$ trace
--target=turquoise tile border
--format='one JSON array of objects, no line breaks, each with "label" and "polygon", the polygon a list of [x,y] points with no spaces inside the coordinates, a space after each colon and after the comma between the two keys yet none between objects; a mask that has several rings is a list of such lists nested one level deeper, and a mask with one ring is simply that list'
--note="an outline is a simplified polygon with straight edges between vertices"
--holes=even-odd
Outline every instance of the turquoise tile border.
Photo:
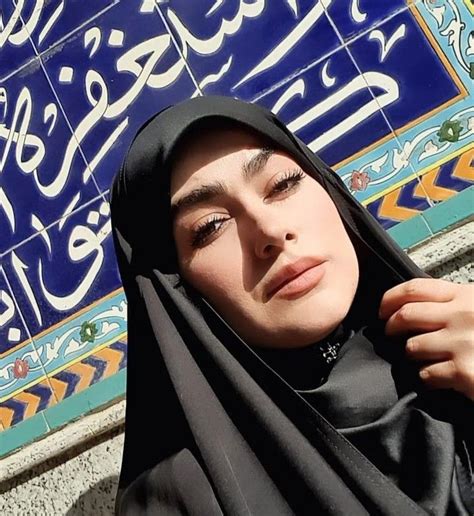
[{"label": "turquoise tile border", "polygon": [[422,214],[413,217],[387,230],[389,234],[400,246],[402,248],[406,250],[418,243],[431,237],[432,233],[428,224]]},{"label": "turquoise tile border", "polygon": [[474,215],[474,186],[471,186],[452,197],[437,205],[425,211],[424,216],[428,223],[431,229],[435,234],[443,230],[448,227]]},{"label": "turquoise tile border", "polygon": [[431,236],[440,232],[457,223],[474,215],[474,185],[460,192],[454,196],[424,211],[420,214],[389,229],[388,232],[393,239],[404,249],[408,249],[422,242]]},{"label": "turquoise tile border", "polygon": [[11,428],[0,433],[0,457],[8,454],[12,451],[25,445],[43,436],[49,432],[49,428],[44,417],[43,412],[41,412],[25,420]]},{"label": "turquoise tile border", "polygon": [[90,387],[79,393],[68,398],[44,411],[45,417],[51,429],[56,429],[74,420],[119,397],[125,395],[126,379],[126,368],[119,372]]},{"label": "turquoise tile border", "polygon": [[48,432],[56,429],[112,401],[125,395],[126,381],[126,368],[119,372],[64,400],[58,404],[16,425],[12,428],[0,433],[0,456],[4,456],[42,436]]}]

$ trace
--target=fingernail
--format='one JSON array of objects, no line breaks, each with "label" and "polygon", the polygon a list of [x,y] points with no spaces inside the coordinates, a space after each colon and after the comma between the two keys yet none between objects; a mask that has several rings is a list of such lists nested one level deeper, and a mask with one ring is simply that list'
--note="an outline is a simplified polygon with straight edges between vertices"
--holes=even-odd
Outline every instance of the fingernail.
[{"label": "fingernail", "polygon": [[419,376],[423,379],[427,379],[429,376],[429,375],[428,371],[424,370],[422,370],[419,372]]}]

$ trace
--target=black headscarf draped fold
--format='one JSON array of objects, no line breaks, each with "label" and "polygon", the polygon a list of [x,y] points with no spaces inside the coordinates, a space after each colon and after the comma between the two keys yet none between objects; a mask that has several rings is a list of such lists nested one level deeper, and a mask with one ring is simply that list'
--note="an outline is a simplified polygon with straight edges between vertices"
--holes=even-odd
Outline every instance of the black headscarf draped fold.
[{"label": "black headscarf draped fold", "polygon": [[[467,416],[472,415],[471,403],[454,393],[426,392],[419,385],[415,369],[404,360],[402,347],[388,341],[376,316],[379,302],[386,289],[411,278],[428,276],[420,270],[348,191],[342,180],[285,127],[273,113],[261,107],[225,97],[213,96],[191,99],[159,113],[140,129],[113,184],[111,199],[113,229],[118,263],[128,303],[128,337],[129,345],[125,444],[117,508],[118,514],[190,514],[194,515],[375,514],[467,514],[472,500]],[[329,193],[358,252],[366,260],[353,306],[346,322],[353,331],[335,333],[346,336],[329,376],[319,385],[296,388],[272,358],[256,352],[235,333],[206,300],[180,279],[171,231],[169,186],[171,167],[184,136],[198,127],[231,122],[248,129],[288,154]]]}]

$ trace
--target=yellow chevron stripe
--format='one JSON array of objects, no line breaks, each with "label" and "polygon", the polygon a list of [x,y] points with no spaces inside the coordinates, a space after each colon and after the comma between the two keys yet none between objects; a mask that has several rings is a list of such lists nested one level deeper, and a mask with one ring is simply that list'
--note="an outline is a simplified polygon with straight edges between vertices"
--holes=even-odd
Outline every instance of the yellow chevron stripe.
[{"label": "yellow chevron stripe", "polygon": [[41,399],[40,397],[30,393],[23,392],[18,394],[15,398],[19,401],[26,404],[26,408],[25,410],[23,419],[26,419],[35,415],[38,409]]},{"label": "yellow chevron stripe", "polygon": [[0,420],[2,424],[5,429],[9,428],[11,425],[14,414],[14,410],[6,407],[0,407]]},{"label": "yellow chevron stripe", "polygon": [[123,356],[122,352],[109,348],[105,348],[95,355],[99,357],[99,358],[106,361],[107,365],[103,376],[107,377],[115,373],[119,370],[119,366]]},{"label": "yellow chevron stripe", "polygon": [[[57,401],[61,401],[65,398],[68,385],[67,383],[53,377],[50,377],[49,380],[51,384],[51,387],[56,397]],[[55,403],[51,403],[51,405],[53,404]]]},{"label": "yellow chevron stripe", "polygon": [[82,391],[90,385],[95,372],[95,368],[89,365],[81,363],[76,363],[71,366],[67,371],[79,376],[80,380],[76,386],[75,391],[76,393]]},{"label": "yellow chevron stripe", "polygon": [[378,215],[387,218],[402,221],[406,220],[420,213],[419,210],[403,207],[397,205],[397,201],[400,193],[400,188],[384,196],[383,200],[380,205]]},{"label": "yellow chevron stripe", "polygon": [[457,163],[454,168],[452,176],[465,180],[474,181],[474,168],[473,164],[474,156],[474,147],[461,155]]},{"label": "yellow chevron stripe", "polygon": [[56,404],[55,393],[53,388],[52,387],[52,383],[49,379],[45,379],[39,383],[39,385],[47,388],[51,391],[53,395],[49,398],[48,402],[47,407],[50,407]]},{"label": "yellow chevron stripe", "polygon": [[435,184],[440,171],[440,167],[438,167],[433,170],[423,175],[420,179],[421,182],[418,183],[414,190],[414,195],[420,197],[426,198],[426,194],[433,200],[438,201],[442,201],[447,199],[458,193],[455,191]]}]

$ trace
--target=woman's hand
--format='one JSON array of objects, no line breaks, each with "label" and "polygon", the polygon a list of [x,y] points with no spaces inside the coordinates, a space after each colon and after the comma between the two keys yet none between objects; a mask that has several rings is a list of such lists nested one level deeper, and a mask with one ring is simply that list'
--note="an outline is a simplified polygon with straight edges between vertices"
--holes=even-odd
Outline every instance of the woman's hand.
[{"label": "woman's hand", "polygon": [[380,306],[379,317],[386,322],[385,333],[390,336],[410,334],[406,347],[407,356],[412,359],[424,362],[420,369],[420,376],[426,385],[435,388],[452,388],[464,394],[474,401],[474,285],[453,283],[445,280],[428,278],[417,278],[398,285],[384,293]]}]

